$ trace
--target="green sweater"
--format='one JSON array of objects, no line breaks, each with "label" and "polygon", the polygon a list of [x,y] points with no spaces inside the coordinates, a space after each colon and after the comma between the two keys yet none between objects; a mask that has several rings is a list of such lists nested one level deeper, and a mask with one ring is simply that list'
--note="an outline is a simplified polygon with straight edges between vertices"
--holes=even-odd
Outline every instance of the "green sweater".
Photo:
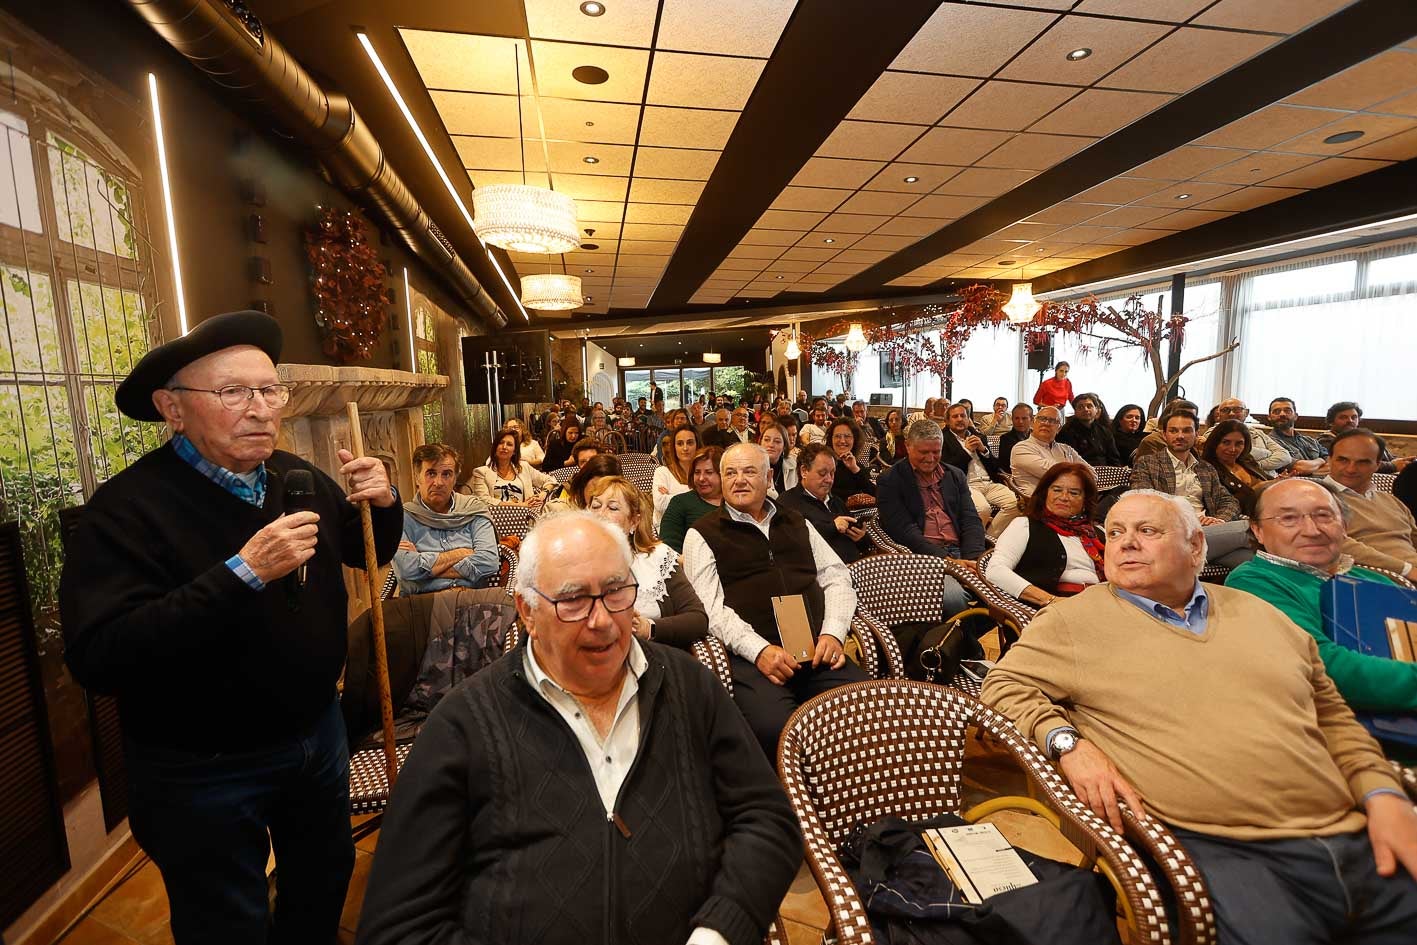
[{"label": "green sweater", "polygon": [[[1265,560],[1257,556],[1234,569],[1225,580],[1227,586],[1251,593],[1275,606],[1317,641],[1320,656],[1328,673],[1347,702],[1355,709],[1376,712],[1417,712],[1417,665],[1359,653],[1335,642],[1323,626],[1320,601],[1323,580],[1312,574]],[[1354,577],[1391,585],[1386,577],[1361,567],[1355,567],[1348,573]]]},{"label": "green sweater", "polygon": [[660,524],[658,538],[676,551],[682,554],[684,541],[688,529],[702,516],[720,507],[706,502],[692,488],[690,491],[676,495],[670,500]]}]

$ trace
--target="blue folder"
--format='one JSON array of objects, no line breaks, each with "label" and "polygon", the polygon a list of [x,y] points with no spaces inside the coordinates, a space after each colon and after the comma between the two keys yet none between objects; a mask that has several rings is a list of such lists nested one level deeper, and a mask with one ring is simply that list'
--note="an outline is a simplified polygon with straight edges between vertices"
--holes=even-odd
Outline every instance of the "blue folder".
[{"label": "blue folder", "polygon": [[[1337,644],[1368,656],[1391,658],[1392,653],[1386,621],[1393,618],[1417,623],[1417,591],[1340,574],[1326,582],[1321,595],[1321,612],[1325,627]],[[1373,735],[1383,741],[1417,745],[1417,716],[1356,712],[1357,717]]]}]

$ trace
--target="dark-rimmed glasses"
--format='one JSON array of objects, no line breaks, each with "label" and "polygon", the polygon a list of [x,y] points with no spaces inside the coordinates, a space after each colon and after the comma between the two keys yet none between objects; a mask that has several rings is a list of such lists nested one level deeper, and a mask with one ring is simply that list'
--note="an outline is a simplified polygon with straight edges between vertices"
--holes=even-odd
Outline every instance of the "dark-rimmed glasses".
[{"label": "dark-rimmed glasses", "polygon": [[564,622],[574,622],[588,619],[596,602],[600,601],[608,614],[615,614],[630,609],[636,600],[638,585],[635,581],[615,587],[597,595],[582,594],[559,599],[548,596],[535,587],[530,588],[540,597],[553,604],[557,617]]}]

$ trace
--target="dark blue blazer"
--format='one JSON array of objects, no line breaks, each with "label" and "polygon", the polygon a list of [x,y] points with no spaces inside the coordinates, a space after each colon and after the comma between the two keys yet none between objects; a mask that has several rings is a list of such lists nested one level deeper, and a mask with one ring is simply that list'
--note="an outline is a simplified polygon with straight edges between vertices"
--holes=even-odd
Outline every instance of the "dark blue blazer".
[{"label": "dark blue blazer", "polygon": [[[924,506],[913,468],[907,460],[893,464],[877,481],[877,499],[882,525],[892,539],[917,553],[943,557],[945,549],[923,536]],[[985,551],[984,528],[972,501],[964,475],[954,466],[941,462],[944,475],[940,482],[942,498],[960,539],[960,558],[975,559]]]}]

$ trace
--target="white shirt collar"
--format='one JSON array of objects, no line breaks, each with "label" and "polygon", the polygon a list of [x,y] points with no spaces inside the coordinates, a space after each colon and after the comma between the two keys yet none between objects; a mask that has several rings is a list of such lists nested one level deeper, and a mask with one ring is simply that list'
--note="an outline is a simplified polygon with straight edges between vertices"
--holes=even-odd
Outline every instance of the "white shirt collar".
[{"label": "white shirt collar", "polygon": [[1359,493],[1338,481],[1330,475],[1324,478],[1323,482],[1332,486],[1341,492],[1362,497],[1369,500],[1373,499],[1377,491],[1376,486],[1372,484],[1371,479],[1369,489],[1364,493]]},{"label": "white shirt collar", "polygon": [[[534,639],[529,638],[525,652],[524,665],[528,675],[529,682],[538,690],[544,692],[549,688],[569,695],[566,690],[546,673],[537,660],[534,651]],[[632,637],[626,660],[626,665],[635,679],[639,679],[647,669],[647,659],[637,639]]]}]

